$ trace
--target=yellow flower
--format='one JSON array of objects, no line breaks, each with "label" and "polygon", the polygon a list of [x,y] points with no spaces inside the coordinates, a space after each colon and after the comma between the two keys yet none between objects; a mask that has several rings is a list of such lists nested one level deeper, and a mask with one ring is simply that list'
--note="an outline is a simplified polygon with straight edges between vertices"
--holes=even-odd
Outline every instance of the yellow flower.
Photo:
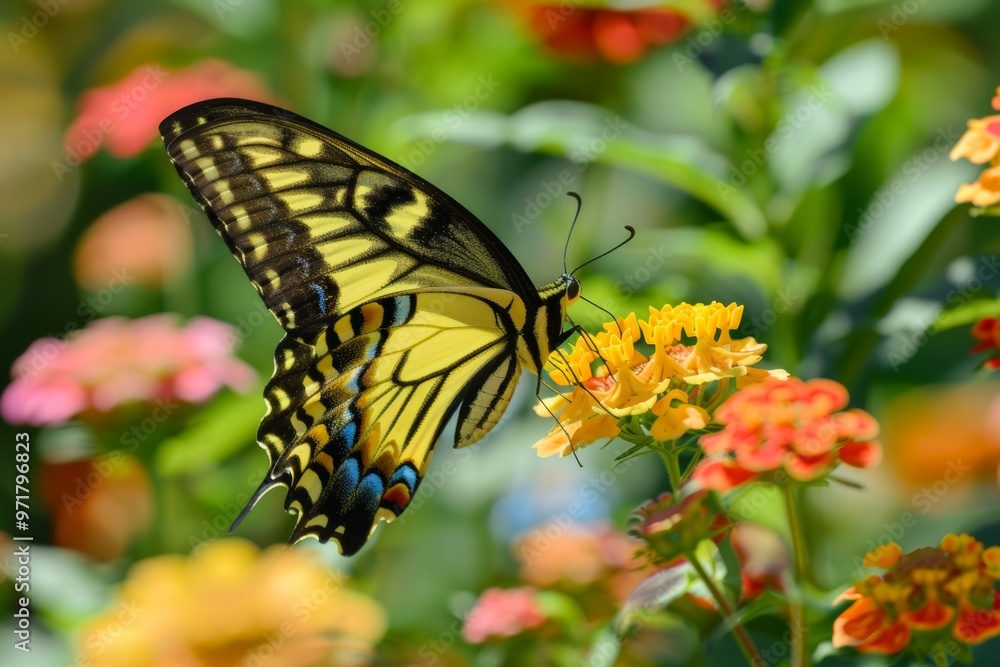
[{"label": "yellow flower", "polygon": [[[688,394],[678,388],[669,392],[652,406],[652,413],[658,416],[650,428],[650,434],[658,441],[669,441],[680,437],[689,430],[699,430],[705,428],[711,420],[710,416],[703,408],[688,404]],[[671,405],[676,401],[678,405]]]},{"label": "yellow flower", "polygon": [[[557,350],[549,357],[548,370],[553,383],[563,386],[575,385],[573,391],[545,401],[535,412],[545,417],[549,410],[558,415],[559,423],[535,447],[540,456],[563,455],[597,440],[617,437],[623,420],[640,418],[651,411],[656,418],[644,421],[654,440],[674,440],[693,430],[703,429],[712,421],[708,410],[703,407],[706,383],[721,381],[719,390],[723,395],[733,387],[725,383],[732,379],[738,388],[773,376],[788,377],[784,371],[767,371],[753,368],[767,347],[750,337],[734,340],[730,335],[740,324],[743,306],[714,303],[666,305],[659,309],[650,307],[648,320],[640,320],[634,313],[605,324],[597,335],[583,334],[568,351]],[[692,397],[700,397],[695,406]]]},{"label": "yellow flower", "polygon": [[[964,158],[975,164],[988,164],[989,168],[982,172],[974,183],[961,185],[955,196],[956,203],[971,203],[977,207],[984,208],[993,206],[1000,203],[1000,115],[993,115],[978,119],[968,120],[968,129],[951,151],[949,156],[951,160]],[[994,108],[998,106],[995,97]]]},{"label": "yellow flower", "polygon": [[322,565],[307,551],[274,546],[262,552],[253,544],[244,540],[228,539],[206,544],[190,558],[172,555],[154,557],[135,564],[118,593],[118,603],[83,629],[78,646],[78,662],[96,667],[174,667],[181,665],[216,667],[250,664],[271,667],[316,667],[330,665],[359,667],[370,663],[374,646],[387,631],[387,616],[380,605],[366,596],[347,589],[345,576]]}]

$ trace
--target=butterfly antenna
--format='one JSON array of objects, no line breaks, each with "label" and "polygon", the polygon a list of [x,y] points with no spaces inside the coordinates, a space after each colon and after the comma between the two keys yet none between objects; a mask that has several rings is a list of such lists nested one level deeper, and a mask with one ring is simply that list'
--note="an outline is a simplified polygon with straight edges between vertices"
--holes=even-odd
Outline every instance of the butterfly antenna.
[{"label": "butterfly antenna", "polygon": [[610,317],[610,318],[615,324],[619,331],[619,336],[623,336],[623,332],[616,316],[615,316],[607,309],[581,295],[580,298],[603,312]]},{"label": "butterfly antenna", "polygon": [[578,270],[591,263],[606,256],[611,253],[620,248],[629,242],[635,237],[636,233],[635,229],[629,225],[625,225],[625,229],[629,231],[629,235],[627,238],[610,249],[591,259],[585,262],[568,274],[574,275]]},{"label": "butterfly antenna", "polygon": [[571,224],[570,230],[569,230],[564,248],[563,260],[564,268],[564,273],[566,273],[567,265],[567,258],[568,250],[571,238],[573,232],[578,218],[582,208],[582,198],[575,192],[570,191],[566,193],[577,201],[577,209]]}]

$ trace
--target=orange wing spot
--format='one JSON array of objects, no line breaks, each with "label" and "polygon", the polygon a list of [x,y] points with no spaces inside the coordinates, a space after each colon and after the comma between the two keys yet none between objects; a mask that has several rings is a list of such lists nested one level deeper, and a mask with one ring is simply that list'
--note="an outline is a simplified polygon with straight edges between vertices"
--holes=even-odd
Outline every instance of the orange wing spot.
[{"label": "orange wing spot", "polygon": [[397,483],[386,492],[383,496],[383,503],[392,504],[398,506],[401,510],[407,506],[411,499],[410,492],[407,486],[402,483]]},{"label": "orange wing spot", "polygon": [[374,331],[381,327],[384,319],[384,309],[377,301],[363,305],[361,308],[363,319],[362,333]]}]

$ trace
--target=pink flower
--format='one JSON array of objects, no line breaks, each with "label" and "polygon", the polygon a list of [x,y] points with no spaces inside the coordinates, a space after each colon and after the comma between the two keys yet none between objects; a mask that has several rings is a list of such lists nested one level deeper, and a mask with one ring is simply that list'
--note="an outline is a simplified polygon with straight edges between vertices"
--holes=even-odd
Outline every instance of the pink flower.
[{"label": "pink flower", "polygon": [[217,97],[240,97],[269,102],[273,100],[258,75],[236,68],[224,61],[209,59],[200,62],[185,70],[170,72],[158,64],[140,66],[116,83],[86,91],[78,102],[79,114],[67,130],[65,136],[67,159],[77,163],[90,159],[103,145],[115,157],[129,157],[139,153],[158,136],[158,125],[169,114],[194,102]]},{"label": "pink flower", "polygon": [[478,644],[495,637],[512,637],[527,629],[538,627],[544,623],[545,617],[538,607],[536,591],[531,586],[514,589],[506,589],[493,588],[485,590],[468,616],[462,631],[463,637],[468,643]]},{"label": "pink flower", "polygon": [[178,326],[175,315],[161,314],[133,320],[115,317],[96,320],[67,339],[45,338],[35,341],[15,362],[12,373],[14,380],[0,397],[0,414],[10,422],[37,425],[59,424],[88,411],[104,413],[131,401],[178,400],[190,403],[204,402],[224,386],[239,390],[247,390],[255,380],[254,370],[231,355],[236,332],[229,325],[204,317],[194,318],[185,326]]}]

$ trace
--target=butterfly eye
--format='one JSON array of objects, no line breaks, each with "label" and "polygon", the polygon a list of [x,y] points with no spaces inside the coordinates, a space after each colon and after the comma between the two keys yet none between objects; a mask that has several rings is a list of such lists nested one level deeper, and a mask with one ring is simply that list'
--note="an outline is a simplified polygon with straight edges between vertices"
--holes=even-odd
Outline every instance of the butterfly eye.
[{"label": "butterfly eye", "polygon": [[580,297],[581,291],[581,284],[574,276],[564,275],[564,279],[566,282],[566,298],[568,303],[572,303]]}]

